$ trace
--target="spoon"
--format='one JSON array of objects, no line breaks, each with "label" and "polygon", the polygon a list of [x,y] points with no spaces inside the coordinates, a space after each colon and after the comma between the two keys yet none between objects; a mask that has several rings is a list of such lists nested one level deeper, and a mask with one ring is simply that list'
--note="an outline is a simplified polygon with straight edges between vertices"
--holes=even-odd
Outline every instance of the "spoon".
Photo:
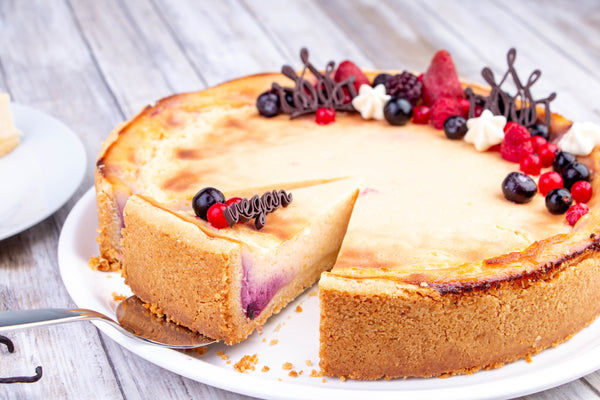
[{"label": "spoon", "polygon": [[85,309],[44,309],[0,312],[0,332],[17,329],[36,327],[69,322],[94,319],[106,322],[113,326],[127,336],[148,343],[174,349],[188,349],[205,346],[216,341],[184,327],[168,321],[164,318],[161,318],[150,312],[136,296],[132,296],[119,303],[116,312],[118,322],[96,311]]}]

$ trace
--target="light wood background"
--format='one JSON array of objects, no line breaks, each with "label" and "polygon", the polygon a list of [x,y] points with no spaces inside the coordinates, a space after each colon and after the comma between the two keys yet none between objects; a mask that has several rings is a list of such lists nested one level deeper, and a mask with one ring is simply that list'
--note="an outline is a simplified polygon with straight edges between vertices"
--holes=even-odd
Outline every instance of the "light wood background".
[{"label": "light wood background", "polygon": [[[146,105],[172,93],[198,90],[235,77],[263,71],[278,71],[283,64],[299,65],[298,52],[303,45],[309,47],[314,65],[324,65],[327,61],[349,59],[366,68],[424,70],[437,49],[448,49],[453,56],[461,77],[481,83],[480,71],[485,65],[500,73],[506,70],[506,51],[513,46],[518,49],[517,66],[524,76],[537,67],[544,72],[533,93],[544,97],[553,90],[559,94],[552,108],[575,120],[600,121],[600,3],[596,1],[451,1],[333,0],[326,1],[163,0],[0,0],[0,90],[9,92],[15,101],[41,110],[62,120],[77,133],[86,147],[88,162],[83,183],[71,200],[51,217],[19,235],[0,241],[0,310],[74,306],[59,276],[56,253],[60,229],[70,209],[93,182],[93,167],[102,141],[116,124],[130,117]],[[32,384],[0,385],[0,398],[145,399],[240,399],[247,398],[183,378],[144,361],[108,339],[87,322],[10,333],[18,352],[9,355],[2,346],[0,350],[0,376],[33,374],[36,365],[44,366],[43,380]],[[600,373],[596,372],[566,385],[527,397],[531,399],[600,399]],[[0,190],[11,190],[0,183]]]}]

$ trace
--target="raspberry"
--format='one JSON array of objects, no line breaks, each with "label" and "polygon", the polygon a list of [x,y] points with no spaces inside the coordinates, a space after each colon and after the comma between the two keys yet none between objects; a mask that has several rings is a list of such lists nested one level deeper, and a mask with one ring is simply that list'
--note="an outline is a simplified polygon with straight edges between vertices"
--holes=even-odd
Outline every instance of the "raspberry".
[{"label": "raspberry", "polygon": [[345,60],[339,64],[334,76],[334,80],[337,82],[341,82],[347,79],[352,76],[355,76],[354,87],[358,93],[361,85],[364,84],[370,85],[370,81],[357,65],[351,61]]},{"label": "raspberry", "polygon": [[422,94],[422,84],[416,76],[405,70],[402,74],[398,74],[388,79],[385,84],[387,94],[391,95],[393,97],[403,98],[409,101],[412,105],[414,107],[420,99]]},{"label": "raspberry", "polygon": [[589,202],[593,194],[593,190],[592,186],[589,182],[581,180],[583,181],[576,181],[571,188],[571,192],[573,200],[579,203],[585,203]]},{"label": "raspberry", "polygon": [[439,98],[431,108],[430,122],[431,122],[435,129],[442,129],[445,121],[448,117],[462,114],[462,108],[460,104],[457,99],[448,97],[442,97],[444,98]]},{"label": "raspberry", "polygon": [[514,122],[510,122],[504,127],[505,137],[501,145],[501,149],[500,151],[503,158],[508,161],[515,162],[520,162],[521,158],[533,153],[534,150],[530,140],[530,132],[524,127]]},{"label": "raspberry", "polygon": [[531,136],[530,140],[532,144],[533,148],[536,153],[543,147],[547,144],[547,141],[541,136]]},{"label": "raspberry", "polygon": [[538,149],[538,154],[540,157],[543,167],[549,167],[553,165],[554,157],[555,159],[555,154],[558,148],[555,144],[551,143],[547,143],[546,145]]},{"label": "raspberry", "polygon": [[429,121],[431,113],[431,109],[428,107],[424,105],[419,105],[415,107],[414,107],[413,111],[412,122],[416,124],[427,124]]},{"label": "raspberry", "polygon": [[322,125],[326,125],[335,121],[335,116],[336,114],[334,108],[329,108],[321,107],[317,109],[315,116],[315,120],[317,124]]},{"label": "raspberry", "polygon": [[528,154],[520,160],[520,170],[526,174],[536,176],[540,174],[542,168],[540,159],[538,155],[534,154]]},{"label": "raspberry", "polygon": [[[445,97],[449,97],[455,99],[460,99],[464,98],[463,90],[457,75],[453,61],[449,53],[442,49],[435,54],[429,67],[423,77],[423,100],[426,105],[431,106],[439,99]],[[455,114],[460,116],[460,113]]]},{"label": "raspberry", "polygon": [[538,184],[539,189],[540,193],[544,196],[553,189],[559,188],[563,187],[563,180],[560,174],[554,171],[550,171],[545,173],[540,176]]},{"label": "raspberry", "polygon": [[227,206],[223,203],[219,202],[214,204],[208,209],[207,214],[207,219],[210,224],[215,228],[220,229],[228,227],[228,224],[223,213],[224,210]]},{"label": "raspberry", "polygon": [[574,226],[580,218],[589,212],[589,207],[585,204],[579,203],[573,205],[569,207],[566,214],[566,218],[570,226]]}]

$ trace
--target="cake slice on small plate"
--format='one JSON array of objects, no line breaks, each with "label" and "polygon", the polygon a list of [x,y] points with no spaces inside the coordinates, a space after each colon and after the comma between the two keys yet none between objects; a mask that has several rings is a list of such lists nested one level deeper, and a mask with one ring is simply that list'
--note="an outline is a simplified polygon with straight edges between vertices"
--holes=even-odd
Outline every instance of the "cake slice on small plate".
[{"label": "cake slice on small plate", "polygon": [[[132,291],[143,301],[151,305],[153,311],[205,335],[231,344],[239,342],[318,279],[321,273],[334,265],[358,195],[357,181],[353,179],[342,179],[292,190],[293,200],[288,206],[266,215],[266,225],[259,232],[251,222],[236,225],[232,228],[216,229],[207,222],[196,217],[191,210],[191,201],[187,210],[175,205],[166,206],[139,195],[130,196],[124,209],[123,250],[123,272]],[[263,193],[245,189],[232,192],[231,195],[244,196]],[[278,185],[269,189],[287,189],[287,185]]]}]

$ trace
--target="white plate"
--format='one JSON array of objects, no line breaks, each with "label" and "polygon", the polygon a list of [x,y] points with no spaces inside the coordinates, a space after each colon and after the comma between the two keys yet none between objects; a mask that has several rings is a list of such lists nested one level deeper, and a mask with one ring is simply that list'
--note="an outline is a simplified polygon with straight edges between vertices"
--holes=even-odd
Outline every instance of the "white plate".
[{"label": "white plate", "polygon": [[[212,345],[204,355],[197,356],[140,343],[126,337],[108,325],[97,323],[98,328],[127,349],[157,365],[181,375],[216,387],[256,397],[275,399],[399,399],[495,399],[510,398],[540,391],[577,379],[600,368],[600,320],[589,326],[565,343],[534,356],[532,362],[519,361],[498,369],[444,379],[414,379],[382,381],[343,381],[333,378],[309,377],[313,369],[318,370],[318,297],[314,295],[317,288],[311,288],[279,314],[271,318],[260,333],[256,332],[246,341],[234,346]],[[61,275],[69,293],[77,305],[113,315],[116,305],[112,293],[127,295],[131,293],[117,273],[109,274],[90,270],[87,265],[90,256],[97,254],[95,194],[91,188],[75,206],[66,220],[60,237],[58,254]],[[254,372],[238,373],[232,366],[245,355],[257,354],[259,361]],[[295,371],[304,371],[298,378],[290,377],[281,365],[291,362]],[[220,350],[231,359],[230,365],[218,354]],[[270,368],[268,372],[261,372],[264,365]],[[295,311],[297,306],[301,306],[302,312]],[[309,359],[313,366],[305,364]]]},{"label": "white plate", "polygon": [[64,124],[55,118],[36,110],[19,104],[11,103],[11,108],[17,128],[23,133],[20,145],[8,154],[0,158],[0,240],[10,237],[38,223],[53,213],[67,201],[79,186],[84,175],[86,164],[85,150],[77,136]]}]

